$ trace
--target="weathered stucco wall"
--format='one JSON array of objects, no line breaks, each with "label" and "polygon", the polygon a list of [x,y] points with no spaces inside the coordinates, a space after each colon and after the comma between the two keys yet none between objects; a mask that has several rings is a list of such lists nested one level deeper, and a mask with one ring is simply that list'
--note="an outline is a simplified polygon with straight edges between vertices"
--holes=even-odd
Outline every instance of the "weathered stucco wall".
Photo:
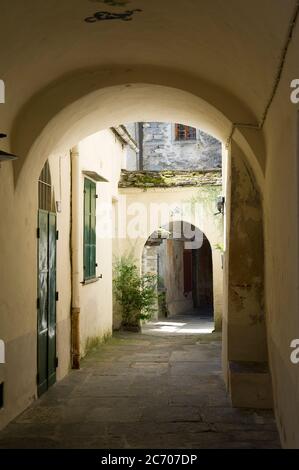
[{"label": "weathered stucco wall", "polygon": [[57,229],[59,232],[59,239],[57,243],[57,290],[59,293],[59,301],[56,305],[57,323],[57,354],[59,365],[57,372],[57,380],[59,380],[67,374],[70,368],[70,341],[71,335],[70,330],[71,326],[70,321],[71,297],[71,264],[70,241],[70,177],[71,173],[70,162],[70,152],[63,155],[54,155],[49,158],[49,162],[54,190],[55,200],[61,202],[61,213],[57,213]]},{"label": "weathered stucco wall", "polygon": [[[118,205],[126,216],[126,229],[118,241],[118,256],[125,254],[131,254],[135,257],[137,264],[141,267],[142,252],[149,236],[161,226],[167,226],[171,221],[180,220],[193,224],[201,230],[208,238],[212,247],[213,265],[215,322],[220,329],[222,313],[223,275],[221,253],[218,246],[223,244],[223,219],[221,215],[215,216],[215,207],[216,199],[222,191],[222,186],[208,187],[200,188],[181,187],[163,188],[137,188],[131,187],[119,189],[119,201]],[[184,203],[189,207],[197,203],[195,213],[184,211]],[[114,323],[117,328],[120,319],[114,314]],[[154,213],[154,220],[151,219]]]},{"label": "weathered stucco wall", "polygon": [[267,146],[267,160],[264,205],[266,262],[265,266],[267,327],[270,357],[277,421],[283,446],[290,448],[299,448],[299,365],[292,364],[290,358],[291,350],[290,345],[292,340],[299,338],[299,274],[298,269],[299,247],[298,242],[299,238],[298,225],[299,203],[298,193],[299,183],[299,125],[299,105],[291,103],[290,96],[290,84],[292,80],[299,77],[298,45],[299,41],[299,30],[297,25],[292,44],[289,51],[281,83],[271,109],[265,128],[265,134]]},{"label": "weathered stucco wall", "polygon": [[223,255],[223,305],[222,328],[222,365],[224,380],[228,389],[228,383],[229,379],[228,374],[228,326],[229,304],[228,298],[229,290],[229,272],[230,250],[230,243],[231,209],[231,183],[232,185],[231,176],[231,146],[226,149],[223,161],[223,179],[224,183],[223,188],[225,196],[224,215],[224,232]]},{"label": "weathered stucco wall", "polygon": [[112,210],[113,197],[117,197],[120,171],[125,154],[125,149],[109,129],[93,135],[79,143],[79,157],[81,173],[78,190],[82,196],[78,214],[80,218],[81,228],[81,238],[79,244],[80,249],[79,253],[81,278],[83,282],[83,210],[84,170],[95,171],[109,182],[97,182],[97,192],[98,196],[97,205],[97,276],[103,276],[97,282],[79,286],[80,292],[80,321],[81,355],[84,356],[88,350],[102,340],[106,336],[111,335],[112,330],[112,236],[103,233],[103,216],[106,224],[112,216],[107,215],[107,210]]},{"label": "weathered stucco wall", "polygon": [[230,170],[227,188],[231,190],[227,197],[227,204],[226,211],[230,211],[230,217],[227,224],[228,244],[225,248],[225,277],[228,289],[227,296],[224,300],[224,321],[223,362],[226,379],[233,405],[238,407],[273,408],[273,397],[270,370],[269,372],[264,299],[264,242],[262,200],[255,180],[241,150],[233,142],[229,159]]},{"label": "weathered stucco wall", "polygon": [[267,349],[265,329],[264,290],[264,261],[263,222],[261,199],[258,188],[250,170],[247,166],[241,151],[234,145],[232,151],[232,173],[230,237],[229,284],[228,300],[229,304],[228,319],[228,353],[230,360],[267,362]]},{"label": "weathered stucco wall", "polygon": [[[6,349],[6,364],[0,366],[0,381],[4,383],[4,407],[0,411],[0,428],[4,427],[8,422],[30,404],[36,396],[37,350],[37,312],[36,308],[37,288],[37,240],[36,236],[38,205],[38,179],[27,189],[26,194],[12,191],[13,185],[10,164],[2,164],[0,174],[0,190],[1,194],[0,209],[4,211],[1,225],[5,224],[7,230],[6,234],[1,230],[0,239],[3,243],[0,253],[0,264],[7,267],[0,272],[0,337],[4,340]],[[57,215],[57,225],[60,235],[57,245],[57,289],[60,294],[60,299],[57,305],[57,354],[59,361],[57,372],[57,380],[61,379],[68,373],[70,366],[70,307],[71,293],[70,270],[69,234],[70,224],[70,170],[69,153],[49,156],[55,199],[62,201],[62,212]],[[61,167],[61,185],[60,182],[60,172]]]},{"label": "weathered stucco wall", "polygon": [[[0,338],[5,341],[6,351],[6,365],[0,365],[0,381],[4,383],[4,408],[0,410],[0,428],[4,427],[10,420],[26,408],[36,396],[37,350],[37,313],[36,308],[37,286],[37,241],[36,237],[38,202],[38,187],[37,180],[23,192],[13,191],[13,181],[10,163],[1,165],[0,174],[0,210],[3,215],[1,225],[6,225],[6,231],[0,230],[0,260],[1,266],[6,266],[0,273]],[[57,214],[57,227],[60,233],[57,245],[57,289],[59,293],[59,301],[57,305],[57,354],[59,361],[57,372],[57,381],[68,373],[70,366],[70,353],[71,323],[70,319],[71,301],[70,223],[70,153],[49,155],[55,199],[61,201],[62,212]],[[96,283],[86,286],[79,285],[82,311],[81,320],[81,354],[84,355],[87,349],[112,331],[112,238],[104,239],[99,237],[97,241],[98,272],[103,274],[103,279]],[[110,182],[106,183],[98,183],[99,200],[112,205],[112,199],[117,193],[117,187],[122,160],[125,156],[125,151],[110,130],[104,131],[87,139],[79,145],[80,153],[80,170],[93,170],[104,176]],[[83,176],[81,172],[79,186],[81,205],[78,210],[81,227],[81,239],[79,247],[79,256],[81,260],[81,273],[83,281]],[[100,205],[97,217],[101,218]],[[36,173],[40,173],[42,166]]]}]

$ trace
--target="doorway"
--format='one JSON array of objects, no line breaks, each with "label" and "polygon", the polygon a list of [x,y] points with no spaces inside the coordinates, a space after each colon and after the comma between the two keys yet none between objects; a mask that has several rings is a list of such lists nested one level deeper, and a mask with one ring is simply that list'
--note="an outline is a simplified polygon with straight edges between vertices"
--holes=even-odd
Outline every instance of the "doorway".
[{"label": "doorway", "polygon": [[[142,255],[142,272],[156,274],[158,278],[158,295],[159,301],[157,318],[162,319],[168,317],[186,316],[202,318],[204,323],[208,322],[214,325],[214,288],[212,251],[210,243],[205,234],[191,223],[179,221],[169,223],[167,230],[163,227],[149,237],[144,247]],[[190,241],[187,234],[194,234]],[[194,245],[190,247],[193,241]]]},{"label": "doorway", "polygon": [[212,250],[209,241],[205,235],[203,235],[203,242],[201,248],[196,250],[192,250],[191,270],[192,274],[192,289],[193,305],[195,309],[197,309],[201,316],[205,316],[213,318],[214,313],[213,296],[213,271]]},{"label": "doorway", "polygon": [[57,241],[56,218],[55,208],[49,163],[46,162],[39,179],[38,186],[39,199],[38,222],[38,275],[37,286],[38,290],[37,295],[37,391],[39,396],[46,392],[56,381],[56,369],[58,365],[56,355],[56,302],[58,299],[56,291],[56,245]]}]

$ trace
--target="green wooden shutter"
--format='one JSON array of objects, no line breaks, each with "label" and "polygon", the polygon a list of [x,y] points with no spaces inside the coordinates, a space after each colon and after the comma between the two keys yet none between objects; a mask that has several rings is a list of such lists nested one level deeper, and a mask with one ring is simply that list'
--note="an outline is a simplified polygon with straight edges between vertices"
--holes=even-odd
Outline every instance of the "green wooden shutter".
[{"label": "green wooden shutter", "polygon": [[89,180],[85,178],[84,183],[84,280],[89,279],[90,267],[89,244],[89,230],[90,208],[90,187]]},{"label": "green wooden shutter", "polygon": [[96,184],[92,182],[91,181],[90,192],[90,205],[91,209],[90,214],[90,277],[94,278],[95,276],[96,278]]},{"label": "green wooden shutter", "polygon": [[88,280],[92,279],[96,277],[96,185],[97,184],[86,178],[84,181],[84,280]]}]

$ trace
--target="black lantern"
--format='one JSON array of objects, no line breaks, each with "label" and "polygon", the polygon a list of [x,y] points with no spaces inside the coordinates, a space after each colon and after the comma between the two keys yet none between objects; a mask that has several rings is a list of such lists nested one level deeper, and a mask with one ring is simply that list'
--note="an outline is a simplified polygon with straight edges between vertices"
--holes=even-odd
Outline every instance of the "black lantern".
[{"label": "black lantern", "polygon": [[[0,162],[8,161],[12,161],[17,159],[19,158],[15,155],[10,153],[8,153],[2,150],[0,150]],[[8,136],[5,134],[0,133],[0,140],[1,138],[5,138]]]},{"label": "black lantern", "polygon": [[218,210],[217,214],[214,215],[223,214],[224,214],[225,201],[225,197],[223,196],[219,196],[217,199],[217,210]]}]

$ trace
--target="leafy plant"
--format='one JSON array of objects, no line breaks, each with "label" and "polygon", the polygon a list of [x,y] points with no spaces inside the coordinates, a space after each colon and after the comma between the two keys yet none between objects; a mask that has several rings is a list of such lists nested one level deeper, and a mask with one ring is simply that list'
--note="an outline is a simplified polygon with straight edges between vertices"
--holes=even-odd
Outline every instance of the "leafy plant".
[{"label": "leafy plant", "polygon": [[157,295],[156,290],[157,280],[157,276],[150,274],[141,275],[134,261],[131,257],[125,256],[119,259],[114,265],[114,278],[113,282],[114,286],[114,294],[117,301],[121,307],[122,313],[122,324],[124,327],[129,326],[137,326],[140,324],[140,320],[149,320],[152,316],[156,309],[156,305]]},{"label": "leafy plant", "polygon": [[159,292],[158,296],[159,312],[163,318],[167,318],[168,316],[168,311],[166,299],[166,292],[164,291],[160,291],[160,294]]}]

